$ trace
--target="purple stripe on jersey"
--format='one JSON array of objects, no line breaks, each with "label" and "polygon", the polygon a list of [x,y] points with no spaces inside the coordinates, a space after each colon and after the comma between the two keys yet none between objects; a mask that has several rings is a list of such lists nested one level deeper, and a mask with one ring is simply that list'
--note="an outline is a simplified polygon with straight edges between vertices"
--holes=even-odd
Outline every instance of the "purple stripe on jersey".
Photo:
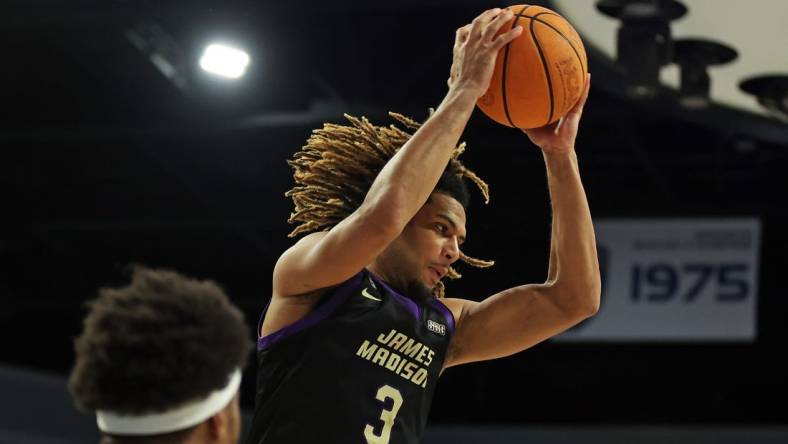
[{"label": "purple stripe on jersey", "polygon": [[446,320],[450,331],[453,332],[455,328],[455,320],[453,314],[450,309],[443,304],[439,299],[432,299],[427,301],[431,306],[437,310],[442,313]]},{"label": "purple stripe on jersey", "polygon": [[419,309],[417,304],[412,300],[402,295],[392,288],[380,278],[369,271],[369,275],[371,276],[375,283],[380,285],[386,289],[393,297],[397,301],[403,305],[411,312],[416,319],[419,319]]},{"label": "purple stripe on jersey", "polygon": [[[363,271],[338,286],[327,301],[298,321],[292,324],[266,336],[258,339],[258,348],[266,348],[287,337],[311,327],[330,316],[353,292],[363,278]],[[264,310],[261,318],[261,322],[265,314]],[[260,331],[258,327],[258,336]]]},{"label": "purple stripe on jersey", "polygon": [[265,315],[270,305],[272,299],[269,299],[269,300],[266,304],[265,308],[261,312],[257,326],[256,335],[257,333],[258,341],[261,339],[259,335],[260,335],[261,330]]}]

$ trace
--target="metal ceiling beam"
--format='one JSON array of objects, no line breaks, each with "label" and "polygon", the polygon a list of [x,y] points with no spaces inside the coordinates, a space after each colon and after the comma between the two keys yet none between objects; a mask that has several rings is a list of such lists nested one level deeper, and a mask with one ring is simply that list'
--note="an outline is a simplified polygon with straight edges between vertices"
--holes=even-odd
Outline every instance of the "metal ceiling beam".
[{"label": "metal ceiling beam", "polygon": [[[727,134],[745,134],[755,139],[781,145],[788,145],[788,125],[777,120],[738,110],[718,104],[712,104],[709,108],[701,110],[686,109],[679,104],[677,92],[671,88],[661,87],[655,98],[641,101],[641,106],[666,118],[677,119]],[[613,96],[626,101],[631,101],[624,88],[624,75],[620,68],[600,51],[591,46],[586,46],[589,60],[590,71],[594,73],[593,78],[594,86],[602,89]]]}]

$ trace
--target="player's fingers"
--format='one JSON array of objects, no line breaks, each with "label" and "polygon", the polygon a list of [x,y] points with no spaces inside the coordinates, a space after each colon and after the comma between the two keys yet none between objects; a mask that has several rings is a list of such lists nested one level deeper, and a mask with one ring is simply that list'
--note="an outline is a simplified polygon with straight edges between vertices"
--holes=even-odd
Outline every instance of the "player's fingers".
[{"label": "player's fingers", "polygon": [[582,116],[584,106],[589,95],[591,74],[589,73],[587,77],[584,91],[576,104],[567,114],[564,118],[566,121],[565,130],[567,134],[576,134],[579,128],[579,124]]},{"label": "player's fingers", "polygon": [[517,25],[516,27],[506,32],[501,34],[494,39],[492,43],[492,47],[494,50],[498,50],[513,40],[521,35],[523,31],[523,27],[521,25]]},{"label": "player's fingers", "polygon": [[463,43],[467,40],[471,28],[471,24],[468,24],[462,27],[461,27],[456,30],[455,41],[454,48],[457,49]]},{"label": "player's fingers", "polygon": [[498,14],[497,14],[483,30],[483,37],[482,37],[485,42],[490,42],[493,40],[493,36],[505,25],[513,18],[513,14],[511,10],[505,9]]},{"label": "player's fingers", "polygon": [[584,90],[577,102],[569,112],[568,115],[572,115],[572,116],[576,115],[579,117],[582,113],[583,108],[586,102],[589,95],[590,89],[591,74],[588,72],[587,76]]},{"label": "player's fingers", "polygon": [[501,13],[501,8],[493,8],[485,11],[474,19],[471,24],[470,34],[470,38],[474,38],[481,37],[482,32],[492,19],[496,16]]},{"label": "player's fingers", "polygon": [[493,18],[502,12],[501,8],[493,8],[484,11],[472,20],[472,24],[478,23],[481,25],[485,25],[490,22]]},{"label": "player's fingers", "polygon": [[588,98],[590,90],[591,80],[591,75],[589,72],[586,79],[584,91],[575,108],[579,108],[581,111],[584,106]]}]

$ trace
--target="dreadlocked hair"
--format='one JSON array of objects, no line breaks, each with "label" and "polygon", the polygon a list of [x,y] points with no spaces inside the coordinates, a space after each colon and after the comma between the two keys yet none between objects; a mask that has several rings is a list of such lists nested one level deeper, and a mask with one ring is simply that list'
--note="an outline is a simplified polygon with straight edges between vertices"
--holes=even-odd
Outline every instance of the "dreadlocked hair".
[{"label": "dreadlocked hair", "polygon": [[[287,162],[294,170],[295,186],[284,195],[293,199],[294,209],[287,222],[298,225],[288,236],[294,237],[300,234],[316,231],[327,231],[354,212],[362,203],[373,181],[388,161],[412,136],[411,130],[415,132],[421,124],[401,114],[390,112],[390,116],[402,125],[404,130],[393,124],[386,127],[372,125],[366,117],[358,118],[344,114],[350,125],[324,124],[323,128],[314,130],[304,146]],[[469,198],[463,179],[471,180],[482,193],[485,203],[489,203],[489,186],[472,171],[466,168],[457,158],[466,150],[464,141],[454,149],[450,160],[436,189],[456,198],[466,208]],[[461,253],[460,259],[474,267],[485,268],[492,266],[495,262],[472,258]],[[432,293],[437,297],[443,297],[445,290],[443,282],[438,282]],[[450,266],[447,276],[452,279],[458,279],[462,276]]]}]

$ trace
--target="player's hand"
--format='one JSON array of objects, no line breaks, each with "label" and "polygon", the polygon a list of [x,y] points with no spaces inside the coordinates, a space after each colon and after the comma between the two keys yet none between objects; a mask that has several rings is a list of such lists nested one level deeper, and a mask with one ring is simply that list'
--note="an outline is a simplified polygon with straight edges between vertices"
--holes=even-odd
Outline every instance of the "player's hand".
[{"label": "player's hand", "polygon": [[453,52],[453,61],[450,71],[450,76],[447,82],[450,90],[459,89],[466,89],[473,93],[475,97],[479,97],[485,93],[489,86],[494,68],[498,50],[517,37],[522,33],[522,27],[518,26],[497,36],[497,32],[508,22],[513,18],[513,13],[508,9],[500,9],[496,8],[485,11],[469,24],[457,29]]},{"label": "player's hand", "polygon": [[574,148],[577,133],[584,106],[588,97],[590,86],[590,80],[591,76],[589,72],[587,77],[585,89],[575,105],[563,118],[552,124],[538,128],[526,130],[522,130],[529,138],[532,142],[538,146],[547,154],[563,154],[571,152]]}]

